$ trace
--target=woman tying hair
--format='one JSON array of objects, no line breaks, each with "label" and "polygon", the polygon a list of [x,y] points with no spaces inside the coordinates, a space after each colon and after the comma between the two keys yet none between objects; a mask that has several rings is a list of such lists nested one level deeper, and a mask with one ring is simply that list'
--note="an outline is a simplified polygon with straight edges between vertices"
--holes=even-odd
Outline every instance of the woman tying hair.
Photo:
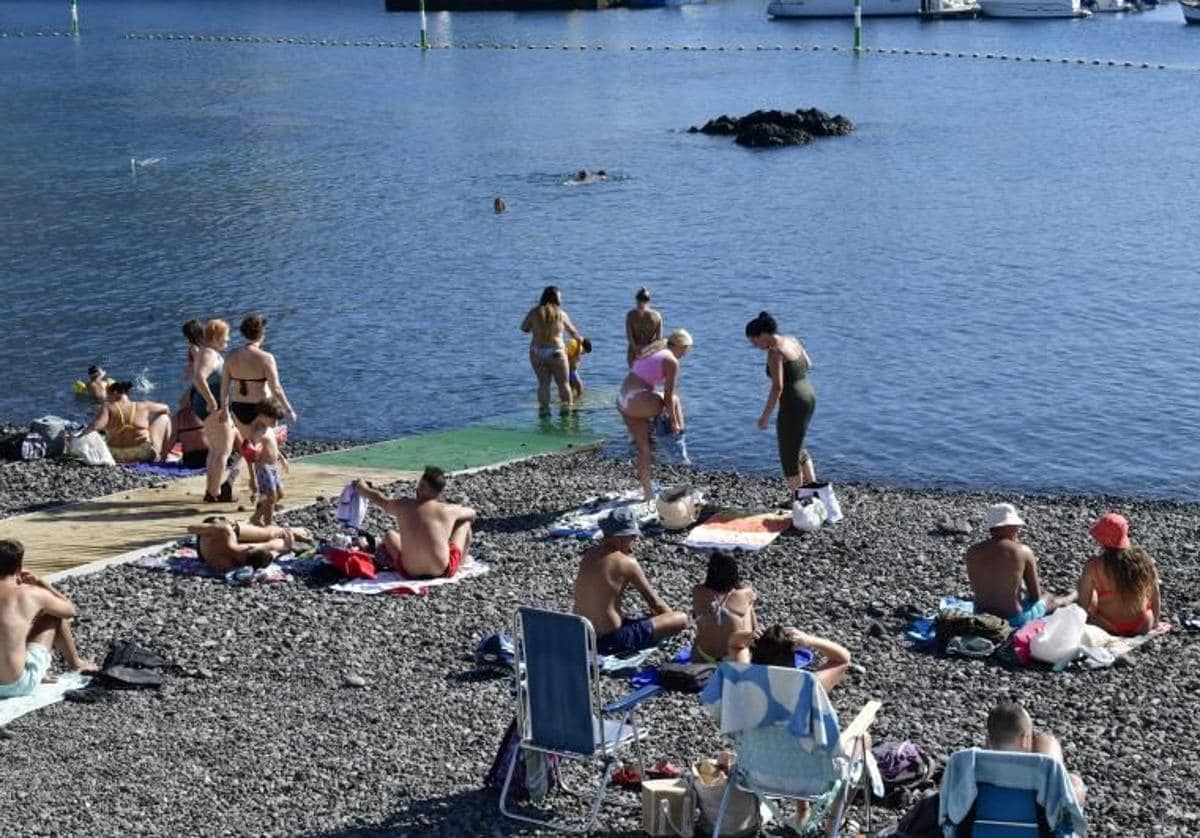
[{"label": "woman tying hair", "polygon": [[1146,634],[1157,626],[1161,615],[1159,579],[1155,563],[1143,548],[1132,545],[1128,536],[1128,522],[1122,515],[1110,512],[1097,519],[1088,532],[1103,549],[1101,553],[1087,560],[1077,584],[1078,602],[1087,609],[1089,621],[1112,634],[1123,636]]},{"label": "woman tying hair", "polygon": [[776,423],[778,448],[783,472],[792,492],[804,485],[816,481],[815,470],[810,456],[804,448],[804,441],[815,403],[815,394],[807,375],[812,363],[803,345],[796,337],[779,335],[776,320],[765,310],[746,325],[745,332],[752,345],[767,352],[767,372],[771,385],[766,403],[756,425],[764,431],[778,404]]},{"label": "woman tying hair", "polygon": [[108,446],[114,460],[121,463],[152,462],[165,460],[172,439],[170,409],[168,405],[152,402],[133,402],[128,396],[134,385],[129,381],[115,382],[109,383],[107,401],[99,408],[95,417],[82,433],[105,430]]},{"label": "woman tying hair", "polygon": [[[653,501],[651,435],[652,423],[660,414],[667,419],[671,433],[677,437],[685,431],[684,417],[681,403],[676,391],[681,359],[692,350],[693,342],[690,333],[683,329],[677,329],[663,342],[652,343],[634,362],[617,396],[618,409],[628,428],[637,449],[637,474],[646,502]],[[665,389],[660,396],[656,388],[661,384]]]},{"label": "woman tying hair", "polygon": [[650,307],[651,297],[648,288],[640,287],[635,295],[635,308],[630,310],[626,316],[627,352],[627,365],[632,366],[634,361],[648,346],[662,339],[663,320],[661,314]]},{"label": "woman tying hair", "polygon": [[734,632],[756,630],[758,626],[754,608],[756,594],[750,586],[741,584],[737,559],[732,553],[718,550],[710,554],[704,583],[694,586],[692,594],[692,612],[696,630],[693,648],[696,656],[706,662],[718,662],[726,656],[730,639]]},{"label": "woman tying hair", "polygon": [[531,333],[530,362],[538,381],[538,399],[540,410],[548,410],[550,398],[549,386],[552,378],[556,383],[562,406],[569,407],[572,402],[572,393],[568,383],[569,369],[563,335],[565,331],[581,343],[584,339],[562,307],[562,292],[555,286],[547,286],[543,291],[538,305],[527,313],[520,327],[522,332]]},{"label": "woman tying hair", "polygon": [[191,402],[192,412],[202,425],[207,446],[205,502],[232,501],[232,495],[220,496],[226,463],[234,443],[234,430],[229,420],[228,412],[222,408],[218,399],[221,389],[224,360],[221,353],[228,345],[229,327],[225,320],[213,319],[204,324],[203,341],[195,360]]}]

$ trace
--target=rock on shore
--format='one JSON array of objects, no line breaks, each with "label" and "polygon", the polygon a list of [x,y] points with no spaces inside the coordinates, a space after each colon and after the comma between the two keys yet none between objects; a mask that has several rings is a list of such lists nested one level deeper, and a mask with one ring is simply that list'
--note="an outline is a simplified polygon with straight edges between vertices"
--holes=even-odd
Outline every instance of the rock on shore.
[{"label": "rock on shore", "polygon": [[[493,573],[419,597],[360,597],[313,590],[297,583],[241,588],[119,567],[68,582],[62,587],[82,608],[77,631],[84,653],[99,657],[113,638],[140,640],[198,676],[172,677],[159,693],[125,693],[102,705],[60,704],[16,721],[0,744],[7,789],[25,797],[0,809],[0,836],[53,832],[66,835],[494,835],[520,831],[498,816],[495,797],[480,786],[514,708],[507,681],[478,676],[462,658],[482,635],[509,627],[519,604],[568,609],[581,542],[546,538],[546,527],[558,514],[596,493],[633,487],[632,464],[593,455],[545,458],[450,480],[449,499],[474,505],[481,514],[473,553],[493,564]],[[1173,620],[1200,606],[1200,568],[1195,561],[1200,506],[1097,498],[1044,498],[838,486],[846,521],[808,536],[788,531],[766,550],[742,559],[743,576],[759,590],[762,621],[791,623],[847,644],[858,667],[832,697],[845,720],[872,697],[885,703],[872,733],[876,739],[912,738],[938,758],[983,740],[985,712],[1000,698],[1013,697],[1028,706],[1038,726],[1062,738],[1068,764],[1088,785],[1093,836],[1195,836],[1200,822],[1200,753],[1192,742],[1200,656],[1195,634],[1172,634],[1137,652],[1130,668],[1059,674],[1006,670],[983,662],[933,658],[904,648],[892,609],[907,604],[929,607],[943,594],[964,592],[963,551],[982,531],[984,506],[1003,498],[1019,505],[1048,590],[1067,590],[1090,549],[1085,527],[1110,506],[1131,517],[1136,538],[1156,557],[1164,578],[1164,609]],[[671,694],[644,704],[648,759],[683,763],[718,751],[719,738],[694,696]],[[703,578],[705,557],[681,547],[682,533],[643,538],[634,550],[651,581],[670,604],[686,608],[692,586]],[[720,505],[774,507],[784,491],[780,479],[659,468],[663,483],[689,481]],[[640,797],[614,790],[600,813],[599,834],[634,834],[640,827]],[[335,507],[327,502],[285,514],[286,521],[331,531]],[[883,601],[883,619],[867,616],[872,600]],[[387,522],[373,509],[367,523],[378,530]],[[876,826],[899,815],[876,808]]]},{"label": "rock on shore", "polygon": [[808,144],[818,137],[842,136],[854,131],[854,124],[842,115],[832,116],[816,108],[808,109],[799,109],[793,112],[777,110],[757,110],[743,117],[731,117],[723,115],[709,121],[701,127],[691,127],[688,132],[722,136],[734,136],[736,143],[743,146],[765,148]]}]

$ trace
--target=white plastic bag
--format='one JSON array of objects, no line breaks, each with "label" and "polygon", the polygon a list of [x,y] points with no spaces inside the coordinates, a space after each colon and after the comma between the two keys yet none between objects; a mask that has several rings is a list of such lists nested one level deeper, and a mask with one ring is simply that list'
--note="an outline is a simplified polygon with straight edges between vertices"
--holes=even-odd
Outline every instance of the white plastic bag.
[{"label": "white plastic bag", "polygon": [[684,529],[696,521],[699,513],[698,504],[701,500],[697,493],[689,488],[683,488],[664,491],[656,500],[656,508],[660,522],[665,529],[672,530]]},{"label": "white plastic bag", "polygon": [[1055,664],[1075,656],[1081,644],[1084,629],[1087,619],[1087,612],[1075,603],[1056,610],[1047,617],[1044,629],[1030,641],[1030,652],[1033,658],[1046,663]]},{"label": "white plastic bag", "polygon": [[89,465],[95,466],[104,465],[117,465],[103,437],[97,432],[92,432],[81,436],[68,438],[67,453],[81,459]]},{"label": "white plastic bag", "polygon": [[844,518],[840,505],[831,483],[827,481],[818,483],[807,484],[795,490],[794,497],[797,501],[806,497],[816,497],[824,504],[826,511],[826,522],[830,524],[836,524]]},{"label": "white plastic bag", "polygon": [[824,503],[818,497],[810,496],[797,499],[793,506],[793,524],[795,528],[805,532],[812,532],[818,530],[827,519],[827,511]]}]

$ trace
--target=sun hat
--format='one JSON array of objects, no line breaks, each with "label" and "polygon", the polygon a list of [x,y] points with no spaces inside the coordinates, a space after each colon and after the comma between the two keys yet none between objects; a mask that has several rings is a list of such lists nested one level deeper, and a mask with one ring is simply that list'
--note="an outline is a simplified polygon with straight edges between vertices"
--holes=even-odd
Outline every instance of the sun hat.
[{"label": "sun hat", "polygon": [[1119,550],[1127,549],[1132,545],[1128,536],[1128,522],[1126,518],[1118,513],[1108,512],[1097,519],[1089,529],[1089,533],[1094,540],[1104,547]]},{"label": "sun hat", "polygon": [[1024,526],[1024,522],[1013,505],[1009,503],[999,503],[988,507],[986,518],[988,530],[1004,527],[1017,527]]},{"label": "sun hat", "polygon": [[668,337],[667,342],[668,346],[680,346],[688,348],[692,348],[694,344],[692,336],[686,329],[678,328],[673,331]]},{"label": "sun hat", "polygon": [[616,508],[606,517],[599,522],[600,528],[604,535],[611,537],[641,537],[641,531],[634,511],[629,506],[622,506]]}]

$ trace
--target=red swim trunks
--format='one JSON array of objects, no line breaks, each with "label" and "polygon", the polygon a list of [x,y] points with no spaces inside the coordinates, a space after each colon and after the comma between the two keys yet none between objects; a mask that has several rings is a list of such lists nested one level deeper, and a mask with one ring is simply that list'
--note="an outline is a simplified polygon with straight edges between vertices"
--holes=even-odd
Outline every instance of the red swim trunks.
[{"label": "red swim trunks", "polygon": [[[377,566],[389,567],[398,571],[405,576],[411,579],[426,579],[437,578],[427,575],[415,575],[409,572],[404,566],[402,552],[392,563],[390,553],[382,542],[377,549],[376,556],[376,562]],[[456,573],[461,565],[463,556],[461,548],[455,542],[449,542],[449,559],[446,571],[443,575],[444,578],[452,578]]]}]

